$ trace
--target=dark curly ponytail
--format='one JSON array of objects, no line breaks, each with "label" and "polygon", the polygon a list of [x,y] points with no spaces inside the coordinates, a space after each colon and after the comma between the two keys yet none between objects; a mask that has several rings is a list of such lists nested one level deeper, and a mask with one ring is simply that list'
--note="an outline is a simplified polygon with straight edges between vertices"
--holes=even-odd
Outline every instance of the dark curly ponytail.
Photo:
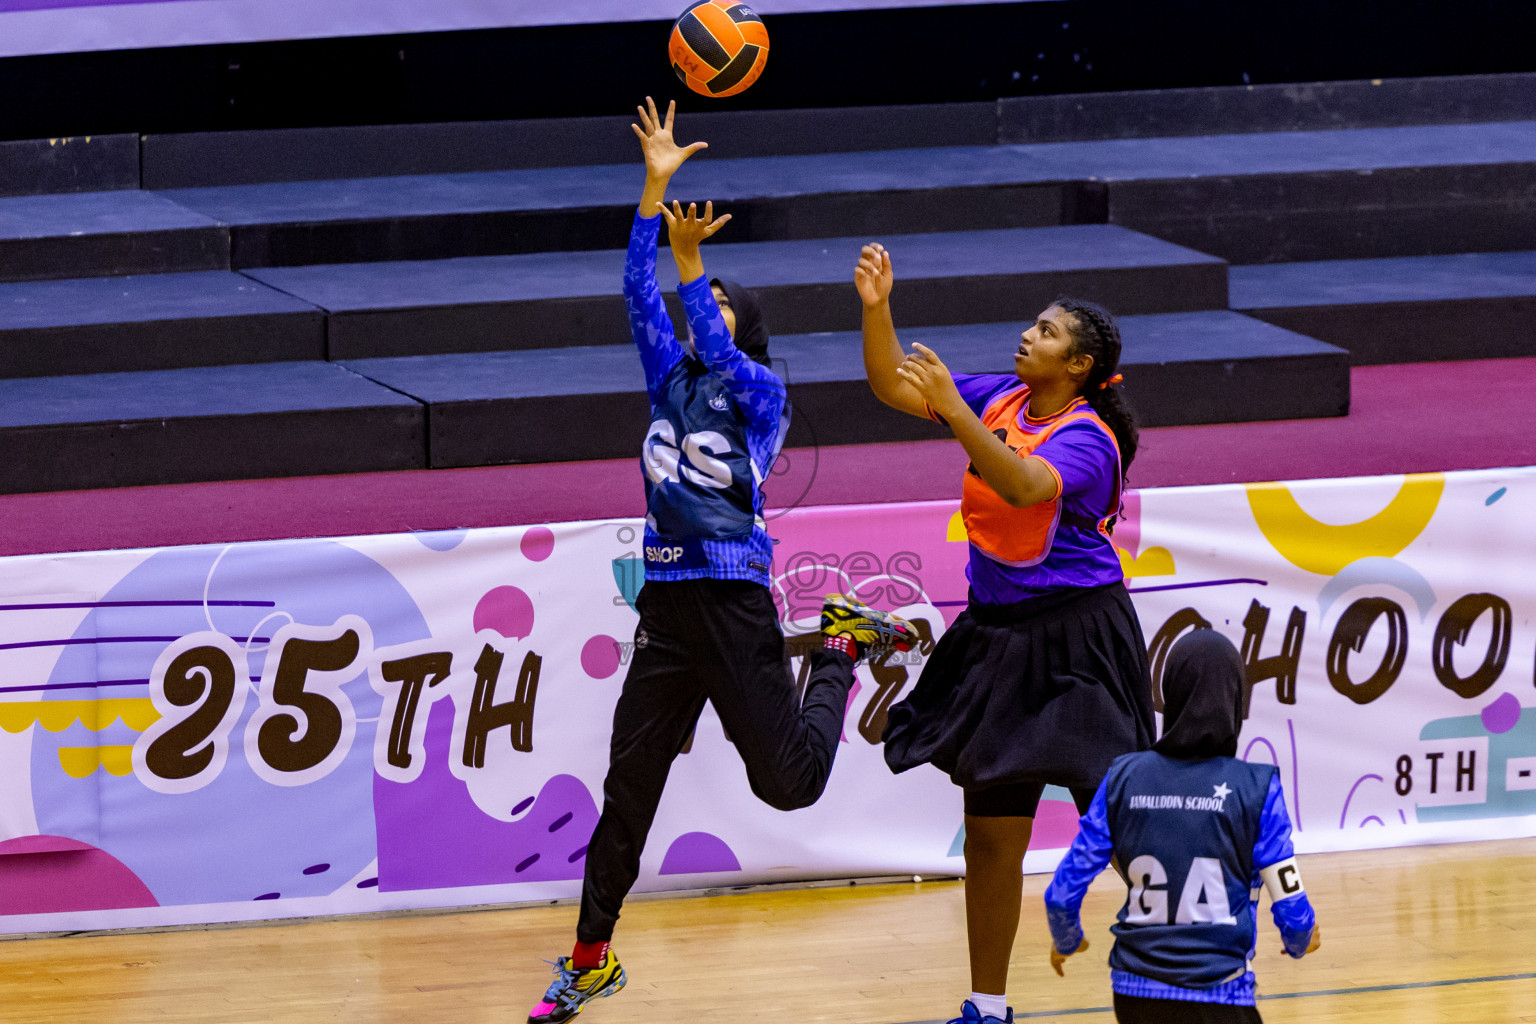
[{"label": "dark curly ponytail", "polygon": [[1104,386],[1117,372],[1122,350],[1119,328],[1110,312],[1095,303],[1072,298],[1059,298],[1052,304],[1072,316],[1075,324],[1071,332],[1073,354],[1089,354],[1094,361],[1084,386],[1083,395],[1093,410],[1113,432],[1120,450],[1122,475],[1126,474],[1137,453],[1139,432],[1133,413],[1123,400],[1116,386]]}]

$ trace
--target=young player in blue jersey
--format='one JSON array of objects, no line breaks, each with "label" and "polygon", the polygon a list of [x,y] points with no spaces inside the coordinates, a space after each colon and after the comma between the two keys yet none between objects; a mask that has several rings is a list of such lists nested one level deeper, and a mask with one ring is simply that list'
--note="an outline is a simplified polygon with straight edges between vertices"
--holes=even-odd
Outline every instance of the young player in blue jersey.
[{"label": "young player in blue jersey", "polygon": [[1320,933],[1297,868],[1278,769],[1235,759],[1244,712],[1244,669],[1238,650],[1223,635],[1207,629],[1186,634],[1169,652],[1163,683],[1164,719],[1162,735],[1151,750],[1117,758],[1081,821],[1081,829],[1044,895],[1052,942],[1051,961],[1059,975],[1066,957],[1089,948],[1080,926],[1080,905],[1091,882],[1113,858],[1130,891],[1112,930],[1117,937],[1109,958],[1117,1020],[1123,1024],[1257,1024],[1252,961],[1259,889],[1268,889],[1285,953],[1297,959],[1319,947]]},{"label": "young player in blue jersey", "polygon": [[1122,342],[1112,316],[1093,303],[1061,298],[1024,331],[1009,374],[952,374],[935,353],[921,345],[905,355],[897,339],[889,301],[894,279],[890,255],[881,245],[865,246],[854,274],[863,306],[863,355],[871,390],[888,406],[949,425],[972,461],[962,485],[961,512],[969,543],[969,602],[935,647],[912,693],[890,710],[884,737],[887,764],[898,773],[928,762],[946,772],[964,792],[966,914],[972,990],[952,1024],[1002,1024],[1013,1020],[1006,993],[1009,962],[1020,914],[1023,860],[1044,785],[1065,785],[1082,811],[1115,756],[1151,745],[1153,724],[1145,645],[1109,532],[1119,512],[1125,471],[1136,454],[1137,428],[1115,389]]},{"label": "young player in blue jersey", "polygon": [[[672,763],[687,741],[707,699],[744,761],[752,792],[775,809],[790,810],[814,804],[826,786],[840,739],[857,659],[885,649],[909,650],[915,635],[907,622],[840,595],[830,595],[822,614],[823,649],[816,651],[802,704],[786,669],[784,640],[769,585],[773,546],[763,519],[763,483],[777,457],[790,420],[784,382],[768,367],[768,335],[754,296],[731,282],[711,282],[705,275],[698,245],[730,220],[663,202],[670,177],[705,142],[679,147],[673,137],[674,106],[661,118],[649,98],[634,129],[642,144],[647,174],[628,249],[623,288],[634,339],[641,357],[653,414],[641,455],[647,504],[644,544],[645,582],[635,602],[640,616],[632,659],[616,706],[602,812],[588,847],[575,949],[555,963],[555,980],[527,1018],[531,1024],[555,1024],[573,1018],[590,999],[615,993],[627,979],[609,944],[624,900],[638,875],[640,857]],[[659,225],[666,220],[690,338],[677,340],[655,279]]]}]

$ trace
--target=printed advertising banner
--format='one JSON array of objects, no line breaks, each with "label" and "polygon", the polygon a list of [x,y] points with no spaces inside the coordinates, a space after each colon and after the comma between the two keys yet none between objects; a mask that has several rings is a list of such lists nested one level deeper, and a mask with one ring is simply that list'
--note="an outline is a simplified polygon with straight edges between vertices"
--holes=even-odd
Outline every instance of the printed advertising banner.
[{"label": "printed advertising banner", "polygon": [[[613,521],[453,532],[0,558],[0,932],[41,932],[544,900],[576,896],[601,797],[610,719],[636,634],[640,523]],[[1254,685],[1239,754],[1280,767],[1301,853],[1536,834],[1536,593],[1526,512],[1536,504],[1536,469],[1133,491],[1116,534],[1157,676],[1172,640],[1191,628],[1216,628],[1241,647]],[[644,855],[639,889],[650,891],[800,879],[961,872],[960,793],[933,768],[891,776],[878,743],[888,707],[910,689],[934,640],[964,607],[966,545],[954,502],[793,509],[774,517],[776,594],[785,623],[791,679],[803,680],[822,595],[841,590],[914,619],[925,639],[917,650],[859,670],[829,790],[813,808],[781,814],[755,800],[734,750],[709,708],[674,768]],[[1047,791],[1026,868],[1049,871],[1076,831],[1066,793]]]}]

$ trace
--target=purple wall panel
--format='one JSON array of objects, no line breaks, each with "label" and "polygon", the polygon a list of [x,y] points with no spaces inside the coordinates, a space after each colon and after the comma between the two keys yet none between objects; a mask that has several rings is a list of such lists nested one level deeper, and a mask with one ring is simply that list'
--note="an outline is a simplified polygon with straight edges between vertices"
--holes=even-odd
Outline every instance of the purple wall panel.
[{"label": "purple wall panel", "polygon": [[[558,4],[539,0],[169,0],[0,0],[0,56],[243,42],[548,25],[670,20],[686,5],[684,0],[563,0]],[[921,0],[755,0],[751,5],[764,16],[792,13],[931,6]],[[998,3],[1006,0],[950,0],[957,5]]]}]

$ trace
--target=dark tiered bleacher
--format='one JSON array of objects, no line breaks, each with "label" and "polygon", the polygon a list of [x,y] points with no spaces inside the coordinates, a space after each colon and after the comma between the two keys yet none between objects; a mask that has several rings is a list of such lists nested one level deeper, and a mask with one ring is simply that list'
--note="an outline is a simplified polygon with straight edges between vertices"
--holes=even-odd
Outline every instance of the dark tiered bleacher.
[{"label": "dark tiered bleacher", "polygon": [[1354,365],[1516,357],[1536,355],[1536,251],[1526,251],[1356,260],[1339,260],[1231,268],[1231,306],[1255,317],[1348,349]]},{"label": "dark tiered bleacher", "polygon": [[229,269],[229,227],[155,194],[134,189],[54,195],[48,194],[0,198],[0,281],[7,282],[134,274]]},{"label": "dark tiered bleacher", "polygon": [[[682,112],[679,134],[712,142],[675,180],[675,196],[731,210],[734,222],[705,252],[710,273],[739,279],[759,290],[799,415],[789,444],[831,446],[943,437],[935,427],[884,410],[863,384],[851,270],[860,243],[877,237],[892,250],[899,282],[894,305],[904,341],[929,340],[957,370],[1005,369],[1020,326],[1062,292],[1102,301],[1125,317],[1127,392],[1148,427],[1344,416],[1349,410],[1351,365],[1527,355],[1533,346],[1536,122],[1512,120],[1536,92],[1536,76],[1313,85],[1306,103],[1273,87],[822,111]],[[629,457],[648,410],[618,291],[624,246],[641,175],[626,117],[473,124],[291,130],[0,144],[0,435],[11,458],[0,485],[7,492]]]},{"label": "dark tiered bleacher", "polygon": [[[344,366],[428,405],[430,466],[439,468],[549,461],[624,459],[651,422],[643,388],[636,387],[641,365],[631,345],[346,360]],[[1226,311],[1127,316],[1121,321],[1125,343],[1122,365],[1141,421],[1147,426],[1344,415],[1349,405],[1348,356],[1339,348]],[[775,368],[789,384],[796,409],[787,443],[791,447],[933,439],[949,436],[941,427],[891,410],[875,399],[865,380],[858,331],[775,336],[772,347]],[[904,343],[921,342],[944,354],[947,364],[959,372],[1001,372],[1018,341],[1018,318],[1009,322],[914,328],[901,332]],[[588,431],[570,429],[600,408],[604,429]]]},{"label": "dark tiered bleacher", "polygon": [[[613,284],[623,276],[624,251],[604,251],[254,269],[248,276],[329,311],[329,354],[332,359],[603,344],[630,346],[628,323]],[[903,321],[917,325],[956,324],[1007,318],[1031,318],[1057,294],[1087,290],[1113,308],[1127,313],[1226,308],[1226,266],[1219,260],[1106,224],[1067,227],[882,236],[901,266]],[[710,274],[751,284],[777,334],[857,328],[860,314],[851,286],[851,271],[864,237],[789,241],[713,244],[707,255]],[[677,283],[671,258],[663,251],[657,272],[664,289]]]},{"label": "dark tiered bleacher", "polygon": [[426,412],[418,402],[331,363],[310,361],[0,380],[0,433],[5,437],[7,457],[0,461],[0,490],[10,493],[157,484],[222,479],[311,475],[419,468],[424,465]]},{"label": "dark tiered bleacher", "polygon": [[325,313],[314,305],[227,270],[8,283],[0,286],[0,378],[106,373],[212,365],[325,359]]}]

